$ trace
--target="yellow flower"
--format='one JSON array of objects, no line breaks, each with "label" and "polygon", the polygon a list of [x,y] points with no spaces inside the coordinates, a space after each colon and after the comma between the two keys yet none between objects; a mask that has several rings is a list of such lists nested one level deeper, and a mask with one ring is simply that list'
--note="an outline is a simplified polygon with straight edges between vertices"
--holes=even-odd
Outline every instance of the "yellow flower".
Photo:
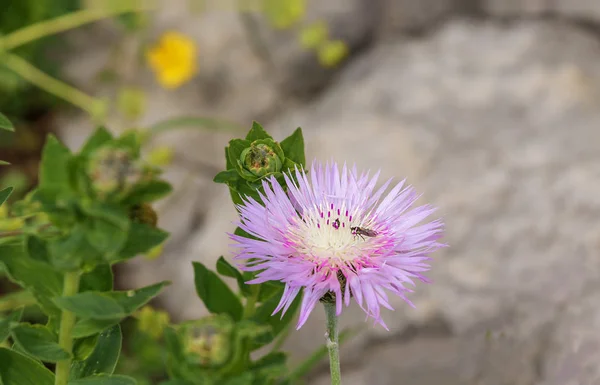
[{"label": "yellow flower", "polygon": [[170,89],[176,88],[188,81],[196,74],[197,70],[197,49],[193,40],[186,36],[180,33],[171,31],[162,35],[157,44],[148,50],[147,55],[147,59],[150,66],[156,74],[158,82],[164,87]]}]

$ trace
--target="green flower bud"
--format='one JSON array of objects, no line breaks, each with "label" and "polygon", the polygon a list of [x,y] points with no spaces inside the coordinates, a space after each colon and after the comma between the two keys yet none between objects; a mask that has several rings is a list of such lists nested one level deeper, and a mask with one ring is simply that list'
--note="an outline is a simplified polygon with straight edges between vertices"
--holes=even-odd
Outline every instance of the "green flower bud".
[{"label": "green flower bud", "polygon": [[118,195],[129,192],[135,185],[141,181],[144,171],[134,159],[131,153],[125,149],[119,148],[106,147],[100,149],[94,153],[88,164],[88,173],[91,179],[92,188],[101,199],[114,194]]},{"label": "green flower bud", "polygon": [[181,333],[183,333],[184,351],[188,356],[191,362],[206,367],[218,367],[224,364],[229,360],[232,349],[231,342],[233,326],[229,320],[218,316],[216,317],[210,317],[182,325]]},{"label": "green flower bud", "polygon": [[242,177],[251,181],[255,181],[264,176],[281,171],[284,159],[283,152],[278,144],[272,140],[268,139],[253,141],[250,146],[241,152],[239,161],[242,168]]}]

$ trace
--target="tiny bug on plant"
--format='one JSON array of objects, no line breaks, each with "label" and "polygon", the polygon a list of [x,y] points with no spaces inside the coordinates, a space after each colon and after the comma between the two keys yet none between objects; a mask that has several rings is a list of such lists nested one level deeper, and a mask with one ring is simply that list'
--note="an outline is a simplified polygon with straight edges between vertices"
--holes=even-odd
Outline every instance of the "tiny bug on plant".
[{"label": "tiny bug on plant", "polygon": [[357,235],[364,239],[365,235],[367,237],[375,237],[378,233],[377,231],[370,229],[354,226],[355,227],[351,227],[351,231],[352,235]]}]

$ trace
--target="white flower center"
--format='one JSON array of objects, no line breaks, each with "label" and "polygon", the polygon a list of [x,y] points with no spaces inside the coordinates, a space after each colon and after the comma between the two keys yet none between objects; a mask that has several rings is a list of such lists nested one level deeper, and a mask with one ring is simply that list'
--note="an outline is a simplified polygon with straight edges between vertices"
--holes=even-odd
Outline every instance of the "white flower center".
[{"label": "white flower center", "polygon": [[362,234],[357,229],[369,230],[369,221],[365,221],[362,214],[347,209],[345,203],[337,206],[328,202],[327,206],[321,206],[303,214],[303,218],[296,225],[292,231],[296,242],[297,250],[299,254],[322,260],[336,260],[341,262],[352,261],[366,254],[376,246],[373,237]]}]

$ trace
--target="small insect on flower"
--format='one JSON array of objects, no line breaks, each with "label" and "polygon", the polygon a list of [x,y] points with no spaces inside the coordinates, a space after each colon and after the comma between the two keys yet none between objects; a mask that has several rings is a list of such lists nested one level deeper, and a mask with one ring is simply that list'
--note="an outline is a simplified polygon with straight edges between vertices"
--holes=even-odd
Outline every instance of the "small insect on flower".
[{"label": "small insect on flower", "polygon": [[374,237],[378,235],[378,232],[374,230],[360,227],[356,226],[350,228],[352,235],[359,236],[364,240],[365,240],[364,236],[369,237]]},{"label": "small insect on flower", "polygon": [[256,284],[274,280],[283,282],[285,286],[281,300],[274,312],[287,312],[295,298],[303,292],[297,328],[302,327],[318,301],[335,303],[338,316],[353,298],[367,315],[385,327],[381,314],[381,307],[392,309],[387,293],[395,294],[412,306],[407,294],[411,292],[416,280],[428,282],[424,274],[429,269],[430,253],[445,246],[438,242],[444,232],[442,220],[424,221],[437,209],[428,205],[411,208],[419,197],[413,188],[401,181],[388,191],[391,179],[376,189],[378,175],[359,174],[356,168],[339,167],[335,164],[314,163],[309,172],[297,170],[291,174],[285,173],[285,191],[274,176],[263,181],[264,193],[260,193],[260,202],[250,197],[244,198],[244,204],[239,206],[240,218],[239,227],[254,238],[248,238],[233,234],[229,236],[236,242],[237,252],[235,258],[243,262],[242,270],[258,272],[248,284]]}]

